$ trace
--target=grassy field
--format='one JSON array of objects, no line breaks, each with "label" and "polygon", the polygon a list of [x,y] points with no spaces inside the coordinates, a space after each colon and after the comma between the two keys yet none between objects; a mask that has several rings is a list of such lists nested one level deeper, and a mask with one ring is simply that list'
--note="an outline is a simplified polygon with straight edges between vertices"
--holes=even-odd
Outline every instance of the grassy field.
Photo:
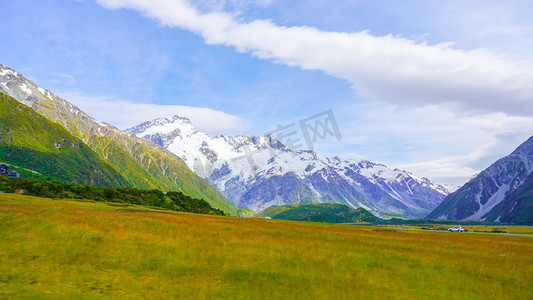
[{"label": "grassy field", "polygon": [[9,194],[0,194],[0,298],[30,299],[159,298],[316,299],[533,299],[533,237],[420,231],[407,231],[378,227],[251,219],[170,212],[134,206],[111,206],[99,203],[47,199]]}]

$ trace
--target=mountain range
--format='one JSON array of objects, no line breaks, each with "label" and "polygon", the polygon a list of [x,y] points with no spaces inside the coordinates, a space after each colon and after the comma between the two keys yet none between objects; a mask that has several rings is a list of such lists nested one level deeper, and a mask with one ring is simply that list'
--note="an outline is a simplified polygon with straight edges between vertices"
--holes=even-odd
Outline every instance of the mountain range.
[{"label": "mountain range", "polygon": [[112,126],[94,119],[69,102],[38,86],[15,71],[5,66],[0,64],[0,92],[10,96],[52,122],[59,125],[75,137],[79,139],[122,176],[130,186],[146,189],[160,189],[164,191],[179,191],[196,198],[204,199],[214,206],[230,214],[235,214],[237,210],[236,206],[206,181],[192,172],[180,158],[171,152],[157,145],[123,132]]},{"label": "mountain range", "polygon": [[311,150],[297,150],[289,148],[271,135],[250,137],[241,135],[233,136],[223,135],[213,136],[197,131],[188,119],[177,116],[146,121],[125,131],[159,145],[181,157],[194,172],[208,181],[239,207],[247,207],[257,212],[273,205],[323,203],[341,203],[353,208],[361,207],[379,216],[423,217],[433,210],[448,194],[446,188],[425,178],[420,178],[408,172],[396,169],[390,169],[383,165],[364,160],[345,159],[338,157],[327,157]]},{"label": "mountain range", "polygon": [[438,207],[426,217],[430,219],[438,219],[507,222],[519,224],[533,224],[533,135],[509,155],[500,159],[481,172],[455,192],[448,195]]},{"label": "mountain range", "polygon": [[407,172],[368,161],[326,156],[312,150],[293,149],[270,135],[261,136],[225,135],[213,136],[197,131],[188,119],[176,116],[148,121],[124,131],[92,118],[71,103],[36,85],[12,69],[0,64],[0,162],[19,167],[38,177],[105,186],[124,186],[182,192],[195,198],[205,199],[211,205],[233,215],[240,213],[253,214],[247,208],[258,212],[273,206],[299,204],[336,203],[343,204],[353,209],[364,208],[376,216],[458,220],[506,222],[521,224],[533,224],[533,136],[509,155],[497,161],[450,195],[445,187]]}]

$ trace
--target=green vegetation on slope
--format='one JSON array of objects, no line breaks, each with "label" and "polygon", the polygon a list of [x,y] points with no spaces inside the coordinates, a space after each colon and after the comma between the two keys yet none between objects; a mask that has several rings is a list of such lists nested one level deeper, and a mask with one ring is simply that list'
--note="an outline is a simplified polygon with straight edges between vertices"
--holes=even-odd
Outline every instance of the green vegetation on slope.
[{"label": "green vegetation on slope", "polygon": [[71,199],[84,199],[105,202],[123,203],[158,207],[176,211],[211,214],[225,215],[222,211],[211,207],[207,202],[201,199],[192,198],[180,192],[168,192],[166,194],[159,190],[141,190],[129,187],[106,187],[87,185],[81,185],[59,181],[44,182],[21,179],[13,179],[6,176],[0,176],[0,192],[7,193],[11,193],[18,192],[31,195],[50,198]]},{"label": "green vegetation on slope", "polygon": [[267,208],[254,215],[255,218],[264,218],[269,217],[271,218],[280,213],[293,208],[297,207],[297,205],[291,204],[293,205],[290,204],[286,205],[276,205],[270,206]]},{"label": "green vegetation on slope", "polygon": [[11,164],[30,169],[42,174],[41,178],[58,179],[84,184],[91,184],[107,186],[128,186],[129,184],[116,170],[103,160],[86,145],[81,141],[73,136],[60,126],[50,121],[14,99],[0,92],[0,162]]},{"label": "green vegetation on slope", "polygon": [[205,199],[212,205],[230,214],[236,214],[237,207],[206,181],[192,172],[179,157],[167,150],[152,143],[122,132],[116,128],[96,121],[68,102],[50,93],[46,101],[40,100],[34,103],[33,109],[48,119],[62,126],[68,131],[85,142],[89,147],[118,171],[132,185],[137,188],[158,189],[168,191],[180,191],[193,197]]},{"label": "green vegetation on slope", "polygon": [[0,163],[5,164],[9,167],[9,171],[14,171],[20,174],[20,177],[26,179],[37,181],[49,181],[53,179],[49,176],[47,176],[30,169],[22,168],[18,166],[10,164],[0,161]]},{"label": "green vegetation on slope", "polygon": [[255,212],[250,209],[246,207],[242,207],[244,208],[239,208],[237,212],[237,216],[242,217],[253,217],[255,214]]},{"label": "green vegetation on slope", "polygon": [[285,205],[271,206],[253,216],[256,218],[267,218],[306,221],[334,223],[364,223],[387,226],[410,226],[414,228],[430,229],[435,230],[446,230],[448,227],[460,225],[465,226],[498,226],[504,224],[493,222],[471,221],[439,220],[415,219],[400,219],[396,218],[388,219],[383,219],[379,218],[362,208],[354,209],[341,204],[329,203],[323,203],[319,204]]},{"label": "green vegetation on slope", "polygon": [[334,223],[370,223],[375,224],[384,222],[383,220],[374,216],[363,208],[354,209],[342,204],[330,203],[321,203],[317,204],[306,204],[294,205],[272,206],[259,213],[256,217],[270,217],[274,219],[280,219],[306,221]]},{"label": "green vegetation on slope", "polygon": [[444,232],[402,231],[376,227],[273,220],[247,219],[184,213],[130,212],[101,203],[66,201],[0,193],[0,298],[12,299],[252,299],[533,299],[533,255],[533,238],[499,235],[457,234]]},{"label": "green vegetation on slope", "polygon": [[148,189],[152,189],[161,188],[166,190],[166,187],[162,187],[157,184],[158,180],[133,159],[128,153],[120,148],[117,144],[112,142],[107,137],[95,136],[87,141],[87,145],[92,149],[98,153],[105,154],[105,157],[108,162],[112,163],[115,169],[119,170],[122,175],[129,180],[132,185],[137,188]]}]

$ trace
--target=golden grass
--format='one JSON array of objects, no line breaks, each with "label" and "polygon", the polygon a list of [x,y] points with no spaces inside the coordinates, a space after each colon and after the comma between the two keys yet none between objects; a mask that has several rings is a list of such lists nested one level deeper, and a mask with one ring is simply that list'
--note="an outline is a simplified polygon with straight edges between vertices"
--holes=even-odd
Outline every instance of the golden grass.
[{"label": "golden grass", "polygon": [[0,194],[0,298],[82,298],[144,298],[327,299],[533,299],[533,238],[501,235],[451,234],[444,232],[403,231],[369,226],[337,225],[271,220],[249,219],[156,211],[134,206],[124,208],[98,203],[56,200],[16,195]]}]

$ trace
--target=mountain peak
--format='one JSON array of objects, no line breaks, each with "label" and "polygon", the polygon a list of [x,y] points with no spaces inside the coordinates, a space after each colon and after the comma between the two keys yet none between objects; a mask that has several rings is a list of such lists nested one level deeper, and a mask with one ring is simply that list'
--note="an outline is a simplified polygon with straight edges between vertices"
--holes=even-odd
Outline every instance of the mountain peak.
[{"label": "mountain peak", "polygon": [[0,76],[3,76],[9,74],[7,73],[11,73],[13,75],[17,75],[18,73],[12,69],[0,63]]},{"label": "mountain peak", "polygon": [[179,116],[180,115],[173,115],[175,116],[157,118],[149,121],[144,122],[136,126],[124,130],[125,132],[130,133],[137,135],[146,134],[151,134],[156,132],[154,130],[161,134],[168,134],[174,132],[178,130],[181,132],[187,132],[191,134],[197,132],[191,121],[188,118]]},{"label": "mountain peak", "polygon": [[174,115],[174,116],[163,118],[164,119],[169,123],[175,123],[188,124],[192,125],[192,124],[189,118],[178,116],[180,115]]},{"label": "mountain peak", "polygon": [[[442,203],[429,214],[426,218],[437,219],[464,220],[489,221],[498,221],[505,220],[513,222],[525,221],[516,219],[516,214],[515,207],[526,206],[531,204],[531,198],[525,202],[517,202],[510,197],[518,190],[528,181],[528,177],[533,173],[533,136],[517,147],[511,154],[498,160],[470,180],[455,192],[447,196]],[[531,224],[531,218],[527,221]]]},{"label": "mountain peak", "polygon": [[522,160],[525,164],[526,169],[528,174],[532,172],[533,172],[533,136],[529,138],[512,152],[510,156],[514,156],[517,157]]},{"label": "mountain peak", "polygon": [[[0,92],[8,95],[42,115],[47,119],[59,125],[81,140],[102,158],[114,167],[129,183],[135,187],[182,191],[196,198],[202,198],[214,205],[228,212],[236,212],[236,207],[205,181],[192,172],[179,157],[167,150],[123,132],[108,124],[97,121],[69,102],[36,85],[13,70],[1,65],[0,70]],[[177,130],[175,124],[170,124],[176,134],[188,134],[196,131],[189,120],[175,115],[159,122],[164,123],[178,122],[183,125]]]},{"label": "mountain peak", "polygon": [[246,206],[253,210],[258,211],[272,205],[287,203],[336,202],[347,204],[354,208],[363,207],[389,215],[422,217],[437,205],[447,193],[445,188],[425,179],[421,179],[405,171],[389,169],[384,165],[364,160],[350,160],[338,156],[328,157],[314,151],[291,149],[271,135],[260,136],[228,135],[223,134],[215,136],[196,131],[189,121],[178,116],[161,118],[146,122],[127,130],[137,136],[161,145],[180,157],[199,175],[205,178],[238,206]]}]

